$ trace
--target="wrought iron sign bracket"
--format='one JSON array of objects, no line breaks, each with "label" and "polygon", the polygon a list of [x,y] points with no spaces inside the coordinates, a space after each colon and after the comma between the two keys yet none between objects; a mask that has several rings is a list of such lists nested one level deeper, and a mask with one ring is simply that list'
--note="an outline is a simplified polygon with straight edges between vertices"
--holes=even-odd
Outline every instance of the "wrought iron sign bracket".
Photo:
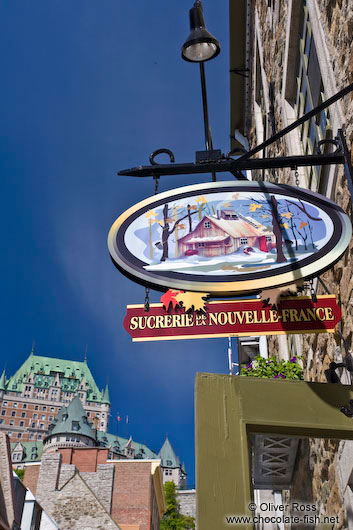
[{"label": "wrought iron sign bracket", "polygon": [[[196,174],[230,172],[237,180],[247,180],[242,172],[246,170],[259,170],[266,169],[295,168],[313,166],[319,166],[343,164],[351,196],[353,199],[353,170],[351,158],[343,131],[339,129],[337,137],[333,140],[324,140],[319,143],[318,152],[311,155],[304,155],[283,157],[251,158],[251,157],[315,116],[353,90],[353,83],[310,111],[294,122],[259,145],[235,159],[231,155],[235,154],[235,150],[227,155],[222,154],[221,150],[196,151],[196,159],[194,163],[174,164],[174,154],[169,149],[159,149],[150,155],[151,166],[140,166],[120,171],[119,176],[152,177],[157,178],[163,175],[173,175]],[[155,157],[162,153],[169,154],[170,164],[159,164],[155,163]],[[331,153],[322,153],[320,147],[325,144],[333,144],[337,149]]]}]

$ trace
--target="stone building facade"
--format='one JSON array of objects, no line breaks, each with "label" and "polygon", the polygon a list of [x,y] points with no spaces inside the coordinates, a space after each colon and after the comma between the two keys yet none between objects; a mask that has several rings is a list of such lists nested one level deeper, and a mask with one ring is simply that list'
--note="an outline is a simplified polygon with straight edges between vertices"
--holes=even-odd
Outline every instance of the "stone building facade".
[{"label": "stone building facade", "polygon": [[[239,147],[247,150],[258,145],[353,82],[353,3],[349,0],[230,0],[230,17],[231,123],[232,149]],[[317,503],[319,512],[339,516],[335,528],[353,528],[352,504],[353,472],[353,448],[351,442],[317,439],[301,442],[293,477],[292,494],[301,495],[304,483],[308,500]],[[342,308],[342,319],[336,334],[284,336],[268,340],[269,353],[287,359],[294,355],[302,355],[305,380],[325,382],[324,372],[331,361],[342,362],[351,348],[353,329],[353,256],[351,243],[343,257],[313,285],[318,294],[335,294]],[[257,155],[269,157],[316,153],[320,141],[334,139],[339,129],[343,129],[350,150],[353,142],[353,94],[351,93],[268,147]],[[289,184],[318,192],[332,199],[352,218],[352,201],[342,165],[321,167],[298,168],[298,174],[293,170],[267,170],[252,174],[250,178]],[[347,373],[340,374],[342,383],[351,383]],[[334,149],[328,143],[320,149]]]},{"label": "stone building facade", "polygon": [[109,459],[107,449],[81,447],[60,449],[54,452],[44,451],[41,462],[25,466],[24,484],[35,494],[37,500],[45,510],[58,524],[61,530],[103,529],[138,530],[158,530],[161,518],[165,510],[165,504],[159,460],[119,460]]}]

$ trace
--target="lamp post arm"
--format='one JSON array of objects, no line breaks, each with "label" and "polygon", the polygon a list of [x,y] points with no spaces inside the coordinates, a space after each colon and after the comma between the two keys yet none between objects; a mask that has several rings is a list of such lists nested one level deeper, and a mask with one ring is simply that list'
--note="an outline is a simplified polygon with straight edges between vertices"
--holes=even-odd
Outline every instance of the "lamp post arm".
[{"label": "lamp post arm", "polygon": [[208,109],[207,94],[206,85],[205,72],[204,63],[200,62],[200,70],[201,84],[202,92],[203,112],[204,120],[205,142],[206,150],[213,150],[213,145],[211,133],[209,124]]},{"label": "lamp post arm", "polygon": [[[200,62],[200,72],[202,93],[203,109],[204,122],[205,140],[206,151],[213,151],[213,145],[211,131],[209,124],[207,95],[205,73],[204,62]],[[212,171],[212,181],[215,182],[216,180],[216,173]]]}]

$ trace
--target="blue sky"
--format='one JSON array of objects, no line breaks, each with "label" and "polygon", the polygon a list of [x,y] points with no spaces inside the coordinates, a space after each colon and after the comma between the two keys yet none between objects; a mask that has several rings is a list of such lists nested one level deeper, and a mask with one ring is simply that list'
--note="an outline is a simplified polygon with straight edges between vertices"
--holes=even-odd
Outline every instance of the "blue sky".
[{"label": "blue sky", "polygon": [[[158,451],[167,433],[178,455],[185,462],[191,484],[194,480],[194,379],[197,371],[227,373],[227,341],[223,339],[132,344],[122,325],[126,304],[143,303],[144,289],[123,277],[111,263],[106,242],[109,227],[125,209],[153,193],[153,180],[116,177],[117,170],[148,163],[149,153],[164,146],[174,151],[176,162],[193,162],[195,151],[204,149],[201,91],[198,66],[181,60],[180,49],[189,32],[188,11],[193,1],[164,2],[96,0],[38,0],[34,2],[12,0],[1,2],[0,33],[2,83],[0,87],[0,163],[2,186],[1,216],[2,220],[1,299],[1,365],[7,364],[7,375],[12,374],[29,354],[34,339],[36,354],[81,360],[87,344],[89,367],[101,388],[108,381],[111,389],[112,412],[110,432],[116,432],[116,415],[129,416],[129,425],[120,424],[120,435],[128,435]],[[207,28],[220,40],[222,54],[205,65],[214,148],[229,151],[229,100],[228,1],[203,2]],[[160,191],[192,183],[210,181],[210,175],[200,176],[162,177]],[[151,301],[158,301],[160,294],[151,292]]]}]

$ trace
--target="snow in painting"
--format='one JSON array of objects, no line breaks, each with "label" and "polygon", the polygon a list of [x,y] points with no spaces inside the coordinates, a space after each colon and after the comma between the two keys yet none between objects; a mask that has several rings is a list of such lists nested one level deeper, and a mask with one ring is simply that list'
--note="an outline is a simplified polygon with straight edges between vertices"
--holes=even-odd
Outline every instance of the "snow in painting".
[{"label": "snow in painting", "polygon": [[243,192],[233,193],[216,192],[208,194],[175,200],[147,211],[132,222],[125,233],[125,244],[130,253],[145,263],[144,269],[150,271],[171,271],[186,274],[217,275],[239,275],[252,271],[270,269],[297,262],[318,252],[331,238],[333,231],[333,224],[329,216],[317,206],[303,200],[279,194],[268,195],[260,192]]}]

